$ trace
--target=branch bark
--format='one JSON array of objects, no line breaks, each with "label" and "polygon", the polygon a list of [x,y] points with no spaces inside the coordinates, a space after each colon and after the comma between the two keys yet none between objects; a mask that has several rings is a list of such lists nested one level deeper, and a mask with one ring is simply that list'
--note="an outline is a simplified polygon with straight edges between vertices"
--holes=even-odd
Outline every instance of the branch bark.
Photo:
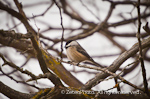
[{"label": "branch bark", "polygon": [[11,88],[7,86],[3,83],[0,81],[0,93],[4,94],[5,95],[9,98],[14,99],[19,99],[24,98],[22,99],[27,99],[31,98],[34,94],[32,94],[22,93]]},{"label": "branch bark", "polygon": [[143,55],[142,51],[141,40],[141,36],[140,32],[141,28],[141,20],[140,7],[140,0],[138,0],[137,6],[138,18],[138,26],[137,37],[139,45],[139,56],[141,64],[142,72],[144,87],[145,92],[150,98],[149,90],[148,89],[148,85],[146,77],[146,72],[145,68]]},{"label": "branch bark", "polygon": [[21,35],[18,39],[18,33],[13,32],[13,33],[10,31],[8,31],[0,30],[0,44],[3,44],[1,45],[12,47],[20,51],[22,52],[20,53],[27,53],[28,55],[28,56],[32,57],[36,57],[35,54],[35,53],[30,40],[26,39],[22,39]]}]

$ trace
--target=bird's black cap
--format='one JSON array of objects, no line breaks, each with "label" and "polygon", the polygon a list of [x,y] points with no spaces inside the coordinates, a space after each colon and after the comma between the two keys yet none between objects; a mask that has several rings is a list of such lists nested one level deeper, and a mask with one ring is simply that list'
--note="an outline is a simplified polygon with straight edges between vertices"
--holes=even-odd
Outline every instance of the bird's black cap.
[{"label": "bird's black cap", "polygon": [[74,40],[70,40],[66,42],[66,46],[67,45]]},{"label": "bird's black cap", "polygon": [[66,42],[65,48],[67,49],[68,48],[67,45],[74,40],[70,40]]}]

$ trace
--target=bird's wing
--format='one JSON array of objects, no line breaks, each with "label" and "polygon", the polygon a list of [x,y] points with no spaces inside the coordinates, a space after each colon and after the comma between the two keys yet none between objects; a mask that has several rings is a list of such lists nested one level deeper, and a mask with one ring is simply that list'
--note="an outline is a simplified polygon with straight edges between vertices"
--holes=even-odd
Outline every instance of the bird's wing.
[{"label": "bird's wing", "polygon": [[[77,51],[84,55],[85,56],[90,60],[93,61],[93,60],[87,52],[80,46],[78,47],[77,45]],[[81,48],[82,48],[82,49],[81,50]]]}]

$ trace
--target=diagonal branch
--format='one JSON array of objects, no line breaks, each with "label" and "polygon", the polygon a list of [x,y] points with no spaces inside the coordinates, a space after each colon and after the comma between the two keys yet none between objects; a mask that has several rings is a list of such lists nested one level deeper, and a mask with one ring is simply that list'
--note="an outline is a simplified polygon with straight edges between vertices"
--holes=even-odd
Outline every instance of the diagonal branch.
[{"label": "diagonal branch", "polygon": [[[19,98],[23,97],[23,99],[29,99],[34,96],[32,95],[34,94],[28,94],[19,92],[9,87],[0,81],[0,93],[1,93],[5,95],[10,98],[17,99],[21,99]],[[8,93],[9,93],[9,94],[8,95]]]},{"label": "diagonal branch", "polygon": [[[123,53],[113,62],[111,66],[108,67],[108,70],[111,72],[116,72],[123,62],[124,62],[129,58],[134,55],[139,51],[139,46],[137,42],[136,44],[135,44],[128,50]],[[84,87],[81,88],[83,89],[90,89],[101,82],[101,81],[99,80],[104,79],[109,76],[107,73],[102,73],[104,72],[97,74],[97,76],[93,78],[86,83]],[[145,39],[141,42],[142,48],[143,49],[150,46],[150,37],[146,39]]]}]

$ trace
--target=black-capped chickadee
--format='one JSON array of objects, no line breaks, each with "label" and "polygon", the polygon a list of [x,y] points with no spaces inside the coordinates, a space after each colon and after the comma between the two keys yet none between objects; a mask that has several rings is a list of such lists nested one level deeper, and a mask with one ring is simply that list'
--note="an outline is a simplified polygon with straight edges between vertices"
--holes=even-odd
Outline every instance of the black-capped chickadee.
[{"label": "black-capped chickadee", "polygon": [[71,61],[79,64],[80,62],[84,62],[83,61],[92,63],[92,64],[97,66],[100,67],[104,67],[102,66],[93,60],[89,55],[81,46],[77,41],[71,40],[69,41],[67,41],[65,46],[67,54],[68,59]]}]

